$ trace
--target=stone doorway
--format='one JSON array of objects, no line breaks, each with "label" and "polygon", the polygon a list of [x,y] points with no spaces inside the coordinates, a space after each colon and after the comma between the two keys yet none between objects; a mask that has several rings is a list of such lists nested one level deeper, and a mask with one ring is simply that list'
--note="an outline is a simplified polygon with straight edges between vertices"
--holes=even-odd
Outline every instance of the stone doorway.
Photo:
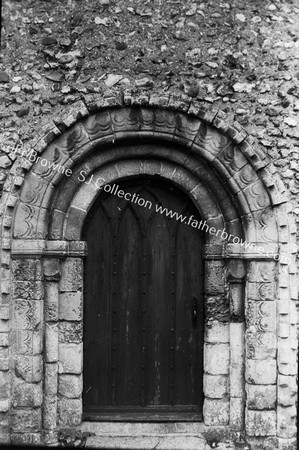
[{"label": "stone doorway", "polygon": [[[4,318],[3,347],[11,350],[3,355],[7,363],[4,371],[11,387],[3,407],[9,420],[9,439],[14,443],[36,443],[55,444],[60,428],[80,427],[82,421],[83,319],[83,264],[87,248],[82,232],[86,218],[98,195],[99,185],[89,182],[91,178],[112,184],[129,177],[156,176],[173,184],[191,198],[208,226],[203,254],[205,262],[204,299],[206,307],[204,344],[203,415],[204,426],[211,431],[221,427],[232,432],[243,432],[255,448],[284,449],[294,444],[296,427],[296,306],[295,229],[279,177],[263,153],[251,145],[251,141],[239,127],[234,128],[225,123],[222,112],[202,110],[198,105],[187,105],[168,98],[166,107],[160,104],[161,98],[153,96],[152,100],[128,98],[121,105],[118,97],[103,108],[92,99],[88,111],[83,104],[77,105],[70,116],[61,119],[32,151],[49,161],[70,170],[67,174],[49,169],[40,158],[37,162],[25,152],[15,163],[11,174],[21,173],[18,185],[8,184],[4,199],[4,212],[6,219],[3,230],[1,255],[3,272],[2,294],[8,302],[2,313]],[[233,237],[229,241],[216,234],[215,230],[223,230]],[[245,239],[250,245],[245,248],[240,241]],[[82,171],[87,183],[81,180]]]}]

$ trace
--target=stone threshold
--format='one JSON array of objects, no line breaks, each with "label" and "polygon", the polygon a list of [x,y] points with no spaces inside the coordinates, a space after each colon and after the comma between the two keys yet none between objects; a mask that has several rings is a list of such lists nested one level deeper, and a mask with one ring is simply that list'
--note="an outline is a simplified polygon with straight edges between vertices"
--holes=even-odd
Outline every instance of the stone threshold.
[{"label": "stone threshold", "polygon": [[123,450],[205,450],[211,448],[206,445],[206,440],[202,435],[203,425],[199,423],[181,422],[173,423],[157,423],[99,422],[83,422],[80,428],[83,433],[85,431],[96,434],[87,438],[85,446],[88,448]]}]

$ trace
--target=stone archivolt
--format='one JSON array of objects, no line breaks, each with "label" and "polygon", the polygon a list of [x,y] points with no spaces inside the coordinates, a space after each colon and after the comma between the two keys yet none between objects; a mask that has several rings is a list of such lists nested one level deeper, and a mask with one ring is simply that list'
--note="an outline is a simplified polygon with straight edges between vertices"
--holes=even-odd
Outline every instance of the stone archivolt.
[{"label": "stone archivolt", "polygon": [[[130,176],[159,176],[177,185],[192,198],[203,218],[209,225],[262,247],[265,253],[249,253],[238,244],[228,244],[216,236],[207,234],[205,249],[206,268],[205,283],[206,318],[204,382],[204,423],[207,428],[226,426],[235,431],[245,431],[249,441],[257,448],[295,448],[296,351],[297,347],[296,333],[295,228],[283,184],[264,154],[253,146],[250,139],[238,124],[233,127],[226,123],[223,112],[202,110],[198,105],[187,103],[182,99],[154,95],[150,98],[125,94],[124,98],[118,97],[105,99],[87,95],[84,102],[73,105],[69,115],[55,119],[42,138],[37,139],[32,149],[47,160],[71,169],[71,177],[37,163],[33,165],[25,158],[17,159],[5,186],[3,198],[2,246],[2,283],[0,368],[1,372],[0,382],[11,384],[10,403],[7,389],[0,401],[1,413],[6,412],[12,443],[56,443],[58,429],[80,425],[81,420],[82,368],[82,269],[86,246],[81,240],[81,231],[88,212],[100,191],[95,183],[86,184],[78,179],[82,170],[87,177],[101,178],[111,184]],[[266,254],[268,250],[278,251],[290,259],[291,265],[277,263]],[[12,346],[11,360],[6,351],[10,341]],[[44,383],[43,402],[40,395],[42,379]],[[74,393],[68,388],[75,385]]]}]

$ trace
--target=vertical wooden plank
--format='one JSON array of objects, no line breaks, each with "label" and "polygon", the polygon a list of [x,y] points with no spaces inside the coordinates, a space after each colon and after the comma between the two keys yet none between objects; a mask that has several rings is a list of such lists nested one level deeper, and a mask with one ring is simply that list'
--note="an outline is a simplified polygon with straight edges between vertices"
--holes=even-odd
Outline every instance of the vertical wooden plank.
[{"label": "vertical wooden plank", "polygon": [[153,219],[150,227],[148,231],[147,242],[147,258],[148,262],[147,273],[148,277],[147,290],[146,327],[146,393],[148,405],[165,405],[169,404],[169,393],[170,333],[174,332],[171,328],[171,305],[169,288],[170,284],[171,250],[171,245],[170,234],[167,221],[164,216],[156,215]]},{"label": "vertical wooden plank", "polygon": [[142,235],[136,218],[132,212],[131,208],[127,207],[120,222],[117,235],[117,293],[113,312],[116,316],[116,327],[112,330],[115,335],[116,349],[116,367],[112,368],[116,374],[116,404],[120,406],[141,406],[142,346],[141,314],[142,302]]},{"label": "vertical wooden plank", "polygon": [[203,320],[201,286],[202,281],[201,266],[201,238],[199,230],[193,229],[181,223],[178,230],[176,258],[177,258],[176,278],[177,282],[176,303],[176,343],[175,366],[175,405],[199,405],[201,401],[202,383],[202,324]]},{"label": "vertical wooden plank", "polygon": [[105,213],[100,206],[94,213],[94,215],[85,227],[84,238],[87,242],[88,248],[88,257],[85,263],[85,287],[84,310],[84,384],[83,394],[84,402],[90,406],[106,405],[109,404],[109,368],[110,342],[110,302],[111,252],[112,234],[110,225]]}]

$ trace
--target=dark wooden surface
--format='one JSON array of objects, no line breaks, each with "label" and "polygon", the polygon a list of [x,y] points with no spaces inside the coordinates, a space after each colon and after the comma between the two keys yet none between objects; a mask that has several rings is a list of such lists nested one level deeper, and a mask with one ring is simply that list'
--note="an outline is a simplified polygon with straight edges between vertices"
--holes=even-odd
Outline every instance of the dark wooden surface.
[{"label": "dark wooden surface", "polygon": [[200,220],[193,204],[186,195],[172,186],[154,180],[136,179],[118,185],[126,192],[138,193],[141,198],[151,201],[152,207],[143,207],[110,194],[102,194],[90,212],[84,229],[83,238],[88,244],[88,255],[85,265],[84,334],[84,415],[91,420],[118,420],[122,417],[134,420],[193,420],[201,418],[202,404],[203,337],[202,264],[201,254],[203,237],[199,231],[174,219],[170,219],[156,212],[155,205],[160,204],[187,216],[193,214]]}]

